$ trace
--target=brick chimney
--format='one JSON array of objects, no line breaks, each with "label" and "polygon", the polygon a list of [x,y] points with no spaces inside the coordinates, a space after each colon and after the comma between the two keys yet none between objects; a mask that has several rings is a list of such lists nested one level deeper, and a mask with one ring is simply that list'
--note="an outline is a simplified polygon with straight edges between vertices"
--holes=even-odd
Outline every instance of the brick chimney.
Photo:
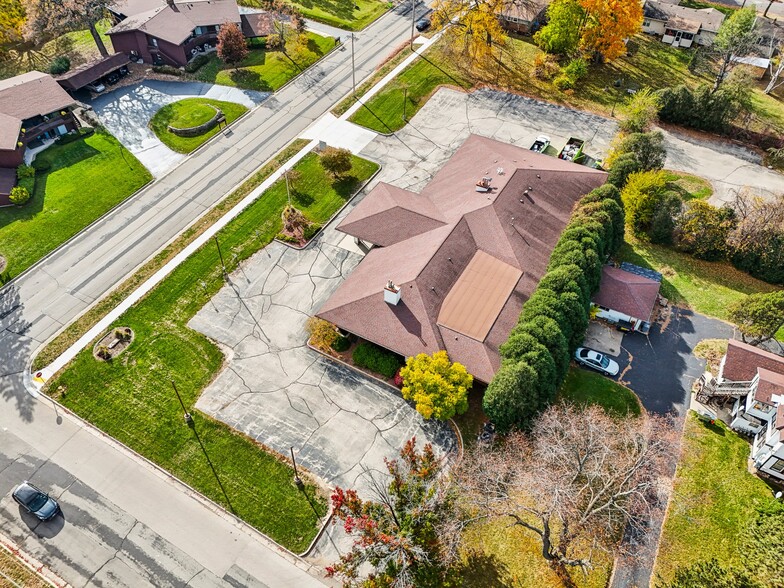
[{"label": "brick chimney", "polygon": [[384,289],[384,301],[389,304],[393,305],[397,305],[401,298],[401,288],[393,283],[392,280],[389,280],[386,285]]}]

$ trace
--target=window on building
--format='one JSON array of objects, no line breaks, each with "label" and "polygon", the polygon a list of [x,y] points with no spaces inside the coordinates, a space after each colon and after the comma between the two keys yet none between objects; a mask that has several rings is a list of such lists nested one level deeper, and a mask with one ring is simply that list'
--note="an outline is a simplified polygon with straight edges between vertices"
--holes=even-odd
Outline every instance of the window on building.
[{"label": "window on building", "polygon": [[644,19],[643,22],[643,27],[650,27],[651,25],[651,21],[648,19]]},{"label": "window on building", "polygon": [[201,26],[197,26],[194,31],[194,34],[197,36],[204,34],[206,32],[205,28]]},{"label": "window on building", "polygon": [[692,40],[694,36],[693,34],[689,33],[683,33],[682,35],[682,39],[687,40]]},{"label": "window on building", "polygon": [[781,459],[775,458],[775,461],[767,467],[771,470],[780,473],[784,472],[784,459]]},{"label": "window on building", "polygon": [[676,31],[668,28],[669,29],[665,29],[665,36],[670,36],[674,37],[676,35]]},{"label": "window on building", "polygon": [[152,37],[150,37],[150,43],[152,47],[158,47],[158,41],[156,38]]}]

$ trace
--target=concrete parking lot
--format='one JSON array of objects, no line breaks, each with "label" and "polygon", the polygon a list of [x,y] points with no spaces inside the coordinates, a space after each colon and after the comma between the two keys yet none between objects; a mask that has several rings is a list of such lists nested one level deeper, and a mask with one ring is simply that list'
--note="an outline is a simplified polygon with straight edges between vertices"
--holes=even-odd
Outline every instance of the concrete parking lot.
[{"label": "concrete parking lot", "polygon": [[157,138],[148,125],[153,115],[163,106],[182,99],[192,97],[202,97],[238,103],[250,109],[262,102],[271,94],[199,82],[167,82],[155,80],[149,80],[104,93],[96,97],[91,104],[103,125],[157,177],[161,176],[178,164],[185,156],[170,149]]}]

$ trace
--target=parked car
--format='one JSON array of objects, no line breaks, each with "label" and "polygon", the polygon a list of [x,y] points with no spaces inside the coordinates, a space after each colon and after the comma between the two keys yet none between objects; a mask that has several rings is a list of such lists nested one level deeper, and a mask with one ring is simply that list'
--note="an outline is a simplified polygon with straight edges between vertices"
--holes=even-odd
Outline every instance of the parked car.
[{"label": "parked car", "polygon": [[579,365],[589,367],[606,375],[615,376],[619,373],[620,369],[618,364],[614,361],[610,359],[605,355],[589,348],[580,347],[575,352],[575,359]]},{"label": "parked car", "polygon": [[120,73],[115,71],[110,73],[105,76],[105,80],[107,84],[112,85],[113,85],[120,81]]},{"label": "parked car", "polygon": [[26,480],[16,487],[12,494],[13,499],[27,511],[43,521],[48,521],[57,515],[60,510],[58,502]]},{"label": "parked car", "polygon": [[95,93],[99,93],[104,92],[106,88],[104,84],[98,81],[93,83],[86,85],[86,88],[91,91]]},{"label": "parked car", "polygon": [[430,28],[431,22],[429,18],[423,17],[417,21],[415,25],[418,32],[422,32]]}]

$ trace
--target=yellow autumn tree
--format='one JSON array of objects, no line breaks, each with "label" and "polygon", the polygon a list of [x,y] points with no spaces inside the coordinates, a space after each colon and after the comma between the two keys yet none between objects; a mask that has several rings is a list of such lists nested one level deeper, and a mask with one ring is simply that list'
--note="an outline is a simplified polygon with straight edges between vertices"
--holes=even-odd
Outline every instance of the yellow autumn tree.
[{"label": "yellow autumn tree", "polygon": [[625,40],[640,31],[643,18],[642,3],[637,0],[579,0],[579,3],[587,15],[581,32],[580,47],[588,55],[599,54],[607,61],[612,61],[626,52]]},{"label": "yellow autumn tree", "polygon": [[435,28],[446,27],[444,32],[447,42],[447,46],[474,61],[483,61],[490,57],[494,46],[504,44],[506,36],[499,22],[498,16],[508,4],[510,0],[437,0],[433,8],[432,21]]},{"label": "yellow autumn tree", "polygon": [[438,351],[431,356],[423,353],[408,358],[405,366],[399,371],[403,381],[402,395],[407,400],[414,401],[418,412],[426,419],[434,418],[444,420],[465,412],[468,408],[468,392],[473,382],[473,378],[459,362],[451,363],[445,351]]}]

